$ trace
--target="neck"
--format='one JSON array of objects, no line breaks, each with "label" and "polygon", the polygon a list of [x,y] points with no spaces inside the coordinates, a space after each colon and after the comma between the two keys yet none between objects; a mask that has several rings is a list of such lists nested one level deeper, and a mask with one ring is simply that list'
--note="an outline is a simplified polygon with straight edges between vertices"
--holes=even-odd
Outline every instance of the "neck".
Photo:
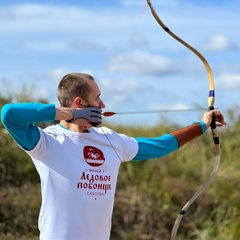
[{"label": "neck", "polygon": [[76,132],[83,133],[89,130],[83,129],[85,128],[76,124],[65,122],[67,121],[62,120],[61,122],[60,120],[60,124],[64,127],[72,131]]}]

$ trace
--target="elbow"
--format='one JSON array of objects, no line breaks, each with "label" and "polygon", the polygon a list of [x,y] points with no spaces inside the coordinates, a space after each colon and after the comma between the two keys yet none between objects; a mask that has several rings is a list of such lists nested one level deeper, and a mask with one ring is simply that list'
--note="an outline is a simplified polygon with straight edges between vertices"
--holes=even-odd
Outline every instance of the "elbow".
[{"label": "elbow", "polygon": [[14,105],[16,104],[11,103],[7,103],[9,104],[4,105],[1,110],[1,120],[4,126],[6,126],[11,118],[12,115],[14,110]]}]

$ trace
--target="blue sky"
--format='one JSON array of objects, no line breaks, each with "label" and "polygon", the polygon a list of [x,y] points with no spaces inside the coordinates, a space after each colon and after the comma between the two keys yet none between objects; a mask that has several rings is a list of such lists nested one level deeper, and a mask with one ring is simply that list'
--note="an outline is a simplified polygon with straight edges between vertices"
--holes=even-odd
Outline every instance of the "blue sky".
[{"label": "blue sky", "polygon": [[[56,90],[58,83],[62,76],[69,72],[86,72],[93,75],[101,88],[102,98],[107,106],[105,110],[120,112],[183,109],[190,109],[198,107],[207,108],[208,80],[206,72],[202,63],[194,54],[173,39],[160,28],[153,18],[144,0],[123,0],[115,1],[111,0],[65,1],[40,1],[2,0],[0,4],[0,17],[1,21],[0,32],[0,80],[4,79],[11,83],[13,91],[18,92],[23,84],[35,85],[34,95],[45,98],[58,105],[56,98]],[[240,0],[204,0],[200,1],[190,0],[152,0],[152,4],[163,21],[172,31],[202,53],[212,68],[215,79],[216,91],[216,99],[215,106],[225,111],[234,105],[239,106],[240,88]],[[178,112],[173,113],[125,115],[117,115],[107,120],[116,123],[127,124],[131,123],[144,125],[166,120],[187,124],[199,119],[201,112]]]}]

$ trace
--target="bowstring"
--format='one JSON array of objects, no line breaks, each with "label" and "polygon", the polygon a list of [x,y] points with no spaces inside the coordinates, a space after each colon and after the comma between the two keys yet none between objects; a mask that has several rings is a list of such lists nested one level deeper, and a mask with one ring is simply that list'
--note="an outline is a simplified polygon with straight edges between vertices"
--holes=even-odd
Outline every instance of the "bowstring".
[{"label": "bowstring", "polygon": [[103,129],[103,127],[100,127],[101,130],[103,134],[107,140],[113,150],[121,163],[122,163],[121,159],[119,155],[114,147],[111,142],[107,135]]}]

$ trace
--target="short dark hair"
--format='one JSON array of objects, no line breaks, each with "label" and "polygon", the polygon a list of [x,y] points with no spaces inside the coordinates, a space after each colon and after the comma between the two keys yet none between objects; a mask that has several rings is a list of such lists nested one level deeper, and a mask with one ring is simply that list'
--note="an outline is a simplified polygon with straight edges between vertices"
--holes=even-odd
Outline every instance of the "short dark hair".
[{"label": "short dark hair", "polygon": [[61,106],[64,107],[70,107],[73,101],[76,97],[80,97],[86,101],[88,100],[88,97],[91,90],[90,86],[88,82],[90,80],[94,81],[94,79],[91,75],[83,73],[69,73],[62,78],[58,86],[57,96]]}]

